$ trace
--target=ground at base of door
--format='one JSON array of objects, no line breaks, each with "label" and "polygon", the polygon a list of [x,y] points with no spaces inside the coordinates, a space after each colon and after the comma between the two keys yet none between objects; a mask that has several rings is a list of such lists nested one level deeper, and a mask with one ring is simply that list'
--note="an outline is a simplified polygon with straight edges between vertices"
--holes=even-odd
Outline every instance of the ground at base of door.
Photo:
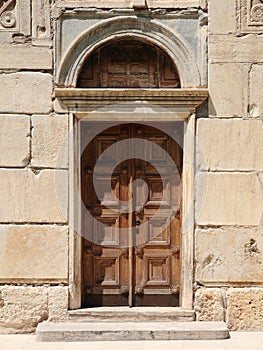
[{"label": "ground at base of door", "polygon": [[78,322],[64,322],[58,323],[44,322],[38,325],[36,332],[36,338],[38,341],[49,342],[53,341],[60,342],[106,341],[136,341],[140,340],[144,341],[151,340],[209,340],[228,339],[229,333],[225,322],[160,322],[156,321],[154,322],[94,322],[90,323]]},{"label": "ground at base of door", "polygon": [[113,345],[110,341],[88,342],[59,342],[37,343],[35,335],[0,335],[0,348],[6,350],[87,350],[109,350],[114,344],[114,350],[136,350],[140,349],[145,350],[158,350],[162,349],[169,350],[234,350],[246,350],[250,349],[255,350],[263,350],[263,332],[230,332],[230,339],[212,341],[208,340],[204,341],[197,340],[197,341],[178,340],[172,341],[115,341]]}]

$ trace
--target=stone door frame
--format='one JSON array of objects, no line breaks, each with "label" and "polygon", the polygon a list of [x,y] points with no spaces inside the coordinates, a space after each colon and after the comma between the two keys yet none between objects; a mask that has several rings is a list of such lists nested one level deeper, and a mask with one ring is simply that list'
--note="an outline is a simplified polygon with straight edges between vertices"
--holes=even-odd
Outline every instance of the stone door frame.
[{"label": "stone door frame", "polygon": [[[67,108],[70,116],[69,131],[69,224],[69,290],[70,294],[69,309],[76,309],[81,308],[81,285],[82,281],[81,268],[82,253],[81,248],[81,237],[78,233],[81,222],[80,198],[76,193],[76,187],[80,182],[80,134],[77,122],[84,117],[91,121],[115,120],[122,122],[136,120],[137,112],[120,114],[123,105],[136,104],[136,111],[140,108],[147,111],[144,116],[144,120],[148,122],[155,120],[160,120],[160,114],[149,111],[149,104],[166,107],[168,111],[161,114],[161,121],[185,120],[185,125],[183,147],[183,170],[182,181],[183,185],[182,202],[182,276],[180,298],[180,307],[187,310],[193,310],[193,267],[194,245],[194,196],[195,142],[195,126],[196,122],[195,109],[206,100],[208,93],[206,89],[124,89],[86,89],[62,88],[56,90],[56,97],[62,101]],[[110,108],[102,110],[106,106],[110,106]]]},{"label": "stone door frame", "polygon": [[[134,14],[132,15],[119,15],[109,18],[103,19],[79,32],[69,45],[63,41],[63,33],[60,20],[57,25],[56,58],[56,84],[55,95],[64,105],[70,116],[69,139],[70,158],[69,165],[69,181],[70,185],[69,208],[70,235],[69,278],[70,299],[69,304],[70,309],[77,309],[81,307],[81,238],[73,229],[79,225],[79,218],[75,216],[80,204],[75,194],[75,184],[79,182],[78,163],[79,136],[76,126],[78,119],[105,106],[136,104],[142,109],[148,110],[149,105],[157,105],[168,109],[170,113],[163,113],[161,117],[163,121],[172,121],[178,119],[185,120],[184,141],[183,190],[182,220],[183,224],[182,243],[182,285],[180,306],[185,309],[192,309],[193,299],[193,262],[194,208],[194,176],[195,154],[195,109],[208,97],[207,89],[192,88],[202,86],[201,75],[197,59],[186,41],[173,30],[166,25],[157,20],[151,20]],[[85,61],[94,50],[110,42],[128,38],[139,40],[160,48],[171,58],[177,67],[181,83],[181,89],[76,89],[79,74]],[[105,113],[96,114],[96,120],[111,120],[115,118],[116,110],[112,108]],[[161,118],[157,113],[145,113],[144,120],[149,120]],[[136,112],[128,119],[136,121]],[[121,120],[125,119],[122,114]]]}]

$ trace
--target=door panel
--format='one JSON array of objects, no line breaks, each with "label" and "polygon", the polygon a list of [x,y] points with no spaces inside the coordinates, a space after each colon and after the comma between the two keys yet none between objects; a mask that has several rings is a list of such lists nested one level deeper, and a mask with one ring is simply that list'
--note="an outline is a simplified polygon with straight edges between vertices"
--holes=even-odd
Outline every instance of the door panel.
[{"label": "door panel", "polygon": [[[158,296],[165,299],[165,295],[170,295],[179,294],[180,274],[174,274],[178,260],[174,252],[174,247],[180,247],[180,237],[176,234],[175,229],[180,230],[180,222],[178,227],[176,227],[178,219],[174,216],[179,210],[179,196],[174,196],[174,188],[176,180],[180,174],[176,173],[175,169],[171,169],[171,163],[167,160],[174,152],[173,148],[178,148],[178,145],[169,137],[150,127],[145,127],[141,133],[141,137],[150,142],[146,150],[148,162],[143,162],[139,160],[135,160],[135,178],[142,178],[146,183],[149,191],[148,197],[139,213],[135,213],[137,226],[136,229],[136,246],[140,246],[140,254],[137,254],[135,260],[135,295],[139,295],[141,303],[146,295],[152,295]],[[173,159],[177,165],[180,159]],[[158,144],[159,148],[154,147]]]},{"label": "door panel", "polygon": [[[82,199],[86,208],[82,222],[84,235],[83,242],[83,306],[94,305],[129,305],[178,305],[181,269],[180,262],[181,229],[180,208],[181,189],[180,180],[180,175],[182,167],[182,153],[180,148],[174,140],[156,128],[135,124],[112,127],[104,131],[89,143],[82,155]],[[147,141],[145,148],[145,159],[132,158],[136,147],[140,146],[139,142],[131,143],[131,157],[117,165],[117,148],[112,147],[112,152],[107,152],[107,157],[100,158],[104,151],[119,141],[125,139],[130,139],[136,137]],[[123,204],[132,198],[132,208],[123,211]],[[84,126],[82,130],[82,140],[85,140],[86,131]],[[109,175],[109,168],[115,169]]]}]

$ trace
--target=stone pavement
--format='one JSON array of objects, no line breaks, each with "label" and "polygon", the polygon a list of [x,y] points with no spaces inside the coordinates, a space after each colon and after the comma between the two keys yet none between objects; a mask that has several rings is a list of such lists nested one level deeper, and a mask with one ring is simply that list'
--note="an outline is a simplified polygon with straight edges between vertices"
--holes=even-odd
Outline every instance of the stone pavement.
[{"label": "stone pavement", "polygon": [[42,343],[36,342],[34,335],[0,335],[0,349],[3,350],[85,350],[109,350],[113,348],[116,350],[162,350],[162,349],[169,350],[244,350],[263,350],[263,332],[231,332],[231,339],[216,341],[144,341],[132,342],[128,341],[124,342],[93,342],[85,343],[87,342],[79,343]]}]

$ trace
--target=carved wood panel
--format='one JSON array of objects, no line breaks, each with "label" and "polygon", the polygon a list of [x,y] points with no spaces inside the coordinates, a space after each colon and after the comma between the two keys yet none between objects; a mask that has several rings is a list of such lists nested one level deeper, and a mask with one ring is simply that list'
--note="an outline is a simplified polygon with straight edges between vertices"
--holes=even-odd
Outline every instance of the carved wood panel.
[{"label": "carved wood panel", "polygon": [[176,66],[174,64],[167,54],[155,47],[148,44],[133,40],[121,40],[113,43],[99,49],[88,58],[84,65],[79,77],[77,86],[81,88],[92,88],[96,87],[107,88],[172,88],[180,87],[180,81]]},{"label": "carved wood panel", "polygon": [[[179,177],[182,169],[182,152],[176,142],[170,137],[154,127],[131,124],[124,126],[111,127],[102,132],[86,147],[82,157],[82,199],[90,215],[83,215],[83,231],[85,235],[83,242],[83,295],[84,305],[128,305],[128,297],[131,292],[133,305],[178,305],[181,270],[180,265],[181,226],[180,211],[180,202],[181,190]],[[117,148],[110,147],[119,140],[135,137],[149,141],[150,146],[145,148],[145,153],[148,160],[132,158],[116,164],[116,154]],[[134,188],[132,193],[133,211],[122,212],[123,203],[131,197],[129,183],[140,179],[139,185]],[[93,170],[104,151],[112,149],[100,163],[99,172]],[[178,175],[168,162],[169,156],[178,167]],[[113,164],[113,172],[111,176],[106,172],[106,165]],[[128,249],[130,240],[126,233],[132,234],[132,249]],[[153,143],[161,147],[164,152],[156,152]],[[82,132],[82,140],[85,140],[86,129],[83,125]],[[111,184],[111,193],[107,187],[106,182]],[[95,193],[94,182],[99,184],[95,185],[99,190]],[[132,228],[125,233],[121,230]]]}]

